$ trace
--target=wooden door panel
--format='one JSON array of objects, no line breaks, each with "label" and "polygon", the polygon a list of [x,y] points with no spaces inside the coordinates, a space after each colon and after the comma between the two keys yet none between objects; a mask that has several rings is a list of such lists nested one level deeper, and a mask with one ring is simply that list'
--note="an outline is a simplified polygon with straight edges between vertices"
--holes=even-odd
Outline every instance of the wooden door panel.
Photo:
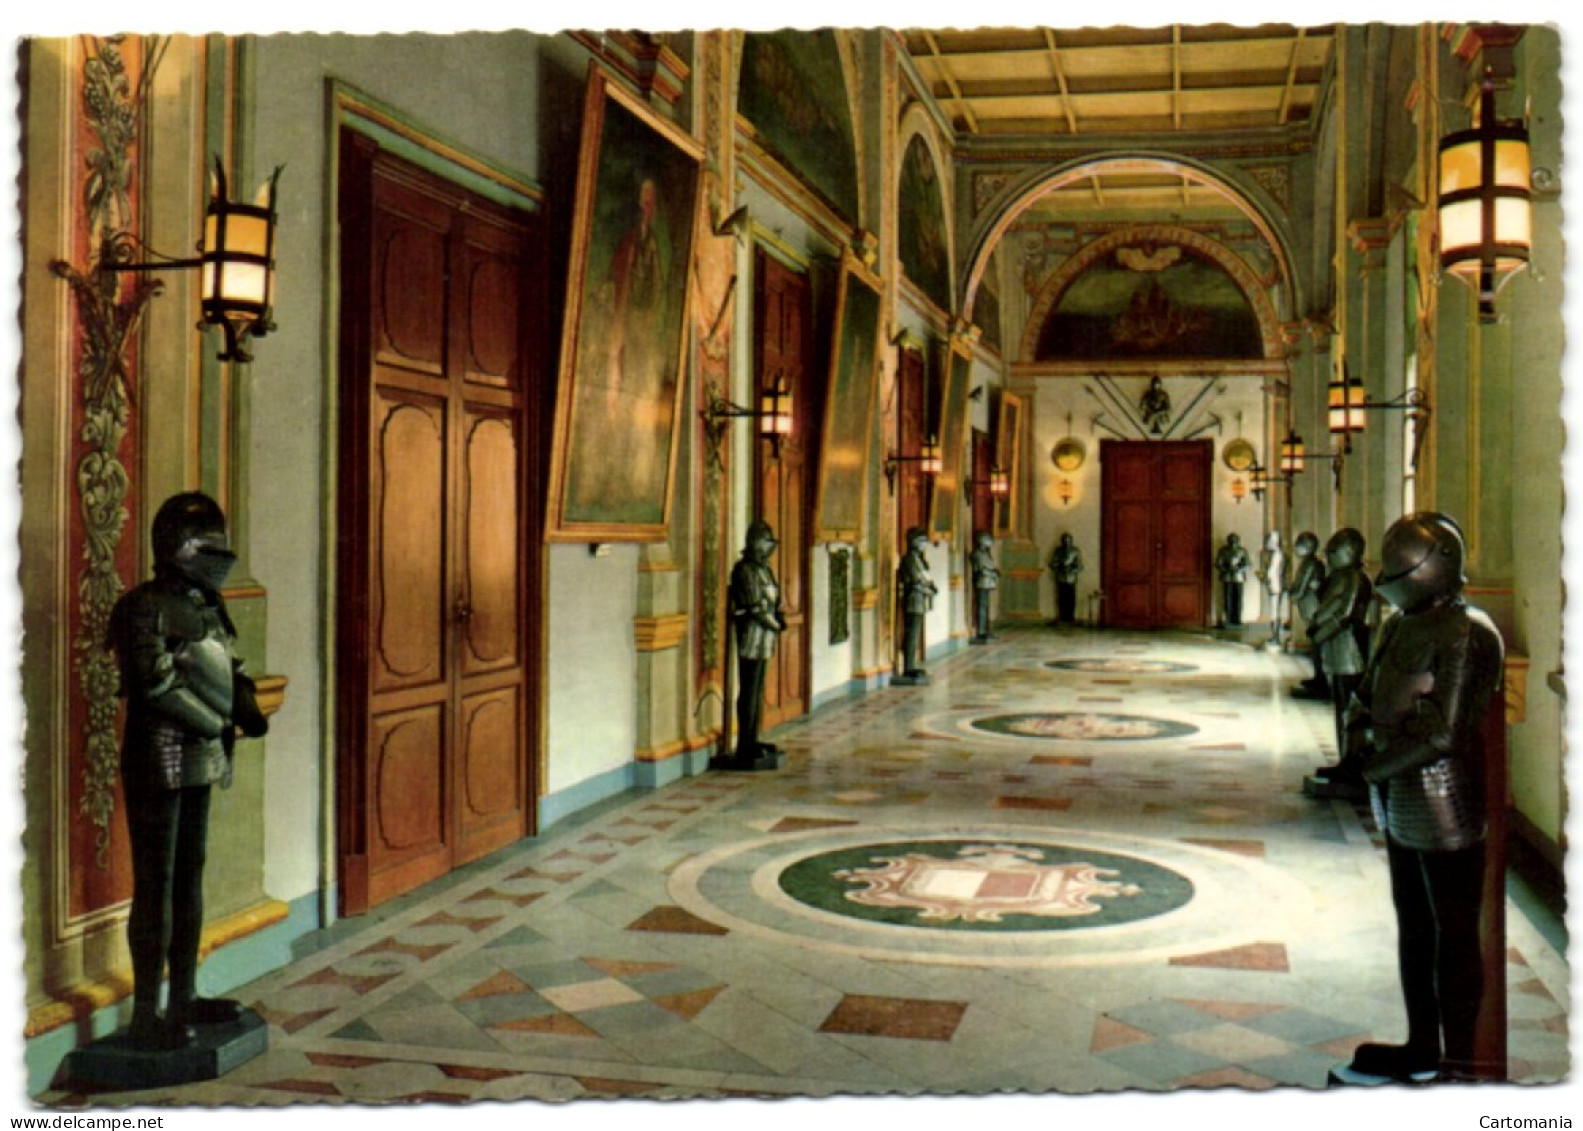
[{"label": "wooden door panel", "polygon": [[525,787],[524,736],[520,685],[513,684],[462,699],[460,710],[460,734],[458,746],[459,809],[456,863],[472,860],[524,836],[528,828],[522,799]]},{"label": "wooden door panel", "polygon": [[462,618],[459,663],[464,677],[521,663],[520,571],[521,553],[518,517],[520,504],[518,491],[519,445],[511,419],[500,416],[470,416],[464,443],[465,483],[463,494],[461,539],[465,589],[460,599],[468,614]]},{"label": "wooden door panel", "polygon": [[446,725],[443,706],[436,704],[376,717],[374,732],[375,766],[372,810],[376,815],[375,827],[380,847],[397,863],[401,856],[430,850],[441,843],[443,833],[442,800],[445,796],[441,738]]},{"label": "wooden door panel", "polygon": [[447,253],[447,233],[450,223],[449,208],[402,183],[385,177],[375,177],[374,260],[373,285],[371,289],[374,360],[381,364],[411,368],[438,375],[444,366]]},{"label": "wooden door panel", "polygon": [[1154,542],[1152,527],[1152,509],[1148,501],[1132,501],[1120,500],[1114,506],[1114,527],[1111,542],[1112,565],[1119,580],[1146,580],[1153,572]]},{"label": "wooden door panel", "polygon": [[374,527],[371,587],[371,689],[374,694],[435,684],[446,678],[445,634],[449,627],[444,537],[447,454],[446,405],[399,390],[380,390],[375,397],[374,473],[371,480]]},{"label": "wooden door panel", "polygon": [[500,256],[485,254],[482,249],[476,249],[464,278],[461,299],[466,315],[466,339],[463,354],[463,375],[469,382],[508,387],[517,383],[520,329],[518,313],[520,304],[517,282],[517,264]]},{"label": "wooden door panel", "polygon": [[1162,500],[1157,512],[1160,548],[1159,572],[1162,577],[1177,583],[1196,578],[1202,573],[1204,559],[1202,509],[1197,499],[1185,503]]}]

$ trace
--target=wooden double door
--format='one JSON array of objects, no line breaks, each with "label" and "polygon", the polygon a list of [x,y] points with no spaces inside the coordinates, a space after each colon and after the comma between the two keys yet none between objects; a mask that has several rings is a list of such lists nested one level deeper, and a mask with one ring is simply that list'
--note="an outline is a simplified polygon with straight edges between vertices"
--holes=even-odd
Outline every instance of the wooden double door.
[{"label": "wooden double door", "polygon": [[812,303],[808,279],[759,249],[756,255],[755,347],[758,394],[777,387],[791,390],[796,417],[791,435],[775,446],[755,439],[755,513],[770,524],[779,543],[771,563],[780,587],[786,626],[767,671],[760,726],[765,729],[807,713],[809,664],[807,592],[810,497],[810,463],[807,437],[812,434],[816,406],[809,377],[812,330]]},{"label": "wooden double door", "polygon": [[341,174],[342,288],[338,645],[340,759],[338,828],[343,914],[364,910],[533,831],[536,792],[533,774],[537,714],[540,506],[530,483],[536,481],[538,400],[542,389],[537,274],[542,242],[535,217],[488,202],[384,152],[350,131],[343,137]]},{"label": "wooden double door", "polygon": [[1102,441],[1100,447],[1102,470],[1102,584],[1106,599],[1106,624],[1125,628],[1201,627],[1207,624],[1211,606],[1210,573],[1211,505],[1210,481],[1212,441]]}]

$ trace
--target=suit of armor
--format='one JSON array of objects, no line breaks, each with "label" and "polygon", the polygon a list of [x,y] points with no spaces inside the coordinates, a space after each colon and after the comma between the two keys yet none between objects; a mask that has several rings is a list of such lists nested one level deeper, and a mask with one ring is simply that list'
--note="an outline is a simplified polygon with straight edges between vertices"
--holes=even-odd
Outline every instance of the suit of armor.
[{"label": "suit of armor", "polygon": [[[202,880],[211,785],[229,785],[236,727],[255,737],[266,730],[252,687],[233,651],[236,633],[218,589],[235,559],[227,547],[223,514],[212,500],[195,492],[168,499],[155,517],[153,534],[157,576],[123,595],[112,612],[108,640],[117,656],[127,712],[121,762],[135,884],[127,929],[135,984],[130,1040],[149,1049],[183,1048],[195,1038],[190,1026],[232,1021],[241,1014],[236,1002],[199,999],[195,989],[202,924]],[[159,1012],[160,976],[169,961],[170,999],[163,1018]]]},{"label": "suit of armor", "polygon": [[1287,576],[1286,560],[1279,533],[1271,530],[1261,551],[1259,575],[1263,582],[1271,628],[1270,642],[1279,645],[1282,637],[1282,602],[1286,592]]},{"label": "suit of armor", "polygon": [[750,525],[744,549],[731,574],[729,590],[738,659],[739,689],[737,703],[738,735],[734,761],[742,768],[753,768],[763,754],[775,754],[775,747],[759,740],[763,693],[768,665],[786,623],[781,606],[779,585],[768,562],[777,543],[768,524],[757,520]]},{"label": "suit of armor", "polygon": [[991,538],[987,533],[978,535],[977,545],[971,556],[970,563],[975,594],[976,641],[983,642],[989,640],[991,635],[990,630],[992,595],[998,586],[999,571],[994,558]]},{"label": "suit of armor", "polygon": [[1309,630],[1310,636],[1318,647],[1331,691],[1340,761],[1337,765],[1323,768],[1315,776],[1328,787],[1321,796],[1362,796],[1362,775],[1356,752],[1348,749],[1343,714],[1361,681],[1368,650],[1368,616],[1374,592],[1361,564],[1365,543],[1361,533],[1350,527],[1337,531],[1326,544],[1325,552],[1329,569]]},{"label": "suit of armor", "polygon": [[[1303,531],[1294,541],[1294,553],[1297,565],[1292,582],[1288,589],[1289,602],[1298,610],[1305,622],[1311,625],[1318,608],[1326,579],[1326,564],[1320,555],[1317,536],[1312,531]],[[1324,671],[1320,647],[1310,641],[1309,654],[1314,667],[1314,674],[1296,689],[1305,698],[1332,699]]]},{"label": "suit of armor", "polygon": [[1215,565],[1222,584],[1222,607],[1224,623],[1229,626],[1240,626],[1242,622],[1242,595],[1243,587],[1251,562],[1246,549],[1241,546],[1239,536],[1235,533],[1228,535],[1226,542],[1217,553]]},{"label": "suit of armor", "polygon": [[1053,549],[1049,561],[1049,566],[1054,576],[1056,592],[1057,623],[1069,624],[1075,621],[1076,589],[1083,566],[1082,557],[1070,534],[1062,534],[1057,546]]},{"label": "suit of armor", "polygon": [[898,568],[898,586],[903,610],[903,677],[915,681],[926,675],[922,663],[923,628],[926,614],[931,610],[937,587],[930,577],[924,551],[928,541],[926,533],[917,527],[908,533],[908,548]]},{"label": "suit of armor", "polygon": [[1503,675],[1503,643],[1490,619],[1462,599],[1463,540],[1455,522],[1440,514],[1424,512],[1400,518],[1386,534],[1378,591],[1401,612],[1386,624],[1348,715],[1349,734],[1360,755],[1378,825],[1385,832],[1398,934],[1398,961],[1409,1027],[1405,1046],[1361,1045],[1351,1067],[1356,1072],[1399,1079],[1426,1077],[1469,1078],[1475,1074],[1474,1037],[1483,981],[1479,931],[1483,885],[1486,806],[1481,728],[1486,708]]}]

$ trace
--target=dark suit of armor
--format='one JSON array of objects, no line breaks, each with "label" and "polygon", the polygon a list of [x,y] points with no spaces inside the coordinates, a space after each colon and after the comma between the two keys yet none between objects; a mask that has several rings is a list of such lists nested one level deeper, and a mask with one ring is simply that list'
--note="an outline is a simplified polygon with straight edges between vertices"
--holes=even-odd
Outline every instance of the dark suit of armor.
[{"label": "dark suit of armor", "polygon": [[750,525],[741,557],[733,568],[729,590],[738,660],[739,688],[737,703],[737,743],[734,760],[739,768],[765,768],[758,765],[763,755],[774,756],[775,746],[760,742],[759,735],[764,688],[769,660],[773,657],[779,635],[787,626],[781,606],[779,585],[768,562],[777,543],[768,524],[758,519]]},{"label": "dark suit of armor", "polygon": [[1399,968],[1409,1024],[1405,1046],[1361,1045],[1351,1067],[1363,1074],[1405,1079],[1435,1074],[1465,1079],[1474,1075],[1474,1038],[1483,978],[1479,941],[1486,813],[1481,727],[1487,705],[1503,676],[1503,643],[1490,619],[1462,599],[1463,539],[1453,520],[1423,511],[1398,520],[1386,534],[1378,591],[1401,612],[1386,623],[1348,715],[1350,741],[1357,746],[1379,828],[1385,832],[1398,931]]},{"label": "dark suit of armor", "polygon": [[1331,690],[1337,737],[1337,749],[1343,755],[1337,765],[1321,769],[1316,776],[1322,781],[1337,784],[1340,796],[1354,791],[1361,798],[1362,778],[1357,753],[1347,750],[1343,715],[1352,696],[1361,681],[1369,648],[1368,617],[1373,597],[1372,587],[1361,565],[1365,543],[1362,535],[1354,528],[1344,528],[1331,536],[1325,547],[1328,569],[1320,600],[1310,624],[1310,636],[1318,647]]},{"label": "dark suit of armor", "polygon": [[908,548],[898,568],[898,587],[903,611],[903,680],[918,681],[927,677],[922,662],[923,632],[925,618],[932,606],[937,587],[930,577],[924,551],[928,541],[926,533],[917,527],[908,533]]},{"label": "dark suit of armor", "polygon": [[978,535],[977,544],[970,561],[975,597],[976,642],[987,642],[991,637],[991,610],[993,595],[998,585],[999,570],[995,562],[991,537],[987,533]]},{"label": "dark suit of armor", "polygon": [[1077,586],[1083,567],[1082,556],[1071,535],[1065,532],[1053,550],[1048,563],[1054,577],[1056,593],[1056,623],[1072,624],[1075,620]]},{"label": "dark suit of armor", "polygon": [[[1319,606],[1327,571],[1319,552],[1318,538],[1312,531],[1303,531],[1294,541],[1294,552],[1297,562],[1294,578],[1288,590],[1289,598],[1307,624],[1311,624]],[[1310,642],[1310,658],[1314,666],[1314,674],[1297,689],[1304,697],[1330,699],[1329,687],[1324,672],[1319,646]]]},{"label": "dark suit of armor", "polygon": [[1236,628],[1242,624],[1242,593],[1247,574],[1251,566],[1251,560],[1238,535],[1234,533],[1228,536],[1226,541],[1217,554],[1215,566],[1222,585],[1222,602],[1223,624]]},{"label": "dark suit of armor", "polygon": [[[117,656],[127,712],[121,766],[131,844],[134,888],[127,930],[135,983],[131,1040],[148,1048],[176,1049],[193,1041],[192,1026],[233,1020],[241,1014],[236,1002],[199,999],[195,989],[202,924],[202,881],[211,785],[229,785],[236,727],[255,737],[267,729],[233,648],[236,633],[218,589],[236,557],[228,550],[223,513],[209,497],[189,492],[169,499],[155,517],[152,533],[157,576],[122,596],[112,612],[109,641]],[[158,1014],[161,976],[168,960],[171,992],[165,1016]]]}]

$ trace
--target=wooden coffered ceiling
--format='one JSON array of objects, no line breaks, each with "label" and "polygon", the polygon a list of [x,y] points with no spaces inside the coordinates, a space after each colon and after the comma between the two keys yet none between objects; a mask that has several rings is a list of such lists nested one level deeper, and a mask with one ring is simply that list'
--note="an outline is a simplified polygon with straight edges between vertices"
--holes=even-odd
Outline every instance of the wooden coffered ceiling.
[{"label": "wooden coffered ceiling", "polygon": [[1184,137],[1276,130],[1306,123],[1313,113],[1332,48],[1334,27],[1179,25],[1148,28],[991,28],[960,30],[912,29],[902,34],[908,52],[961,139],[1116,138],[1148,134]]}]

